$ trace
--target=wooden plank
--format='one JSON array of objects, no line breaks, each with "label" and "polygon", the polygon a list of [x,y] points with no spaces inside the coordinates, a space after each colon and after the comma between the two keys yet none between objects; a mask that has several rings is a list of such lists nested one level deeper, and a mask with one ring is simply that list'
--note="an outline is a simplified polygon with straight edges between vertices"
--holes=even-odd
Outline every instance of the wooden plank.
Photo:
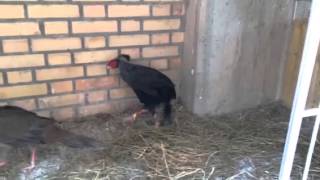
[{"label": "wooden plank", "polygon": [[[286,105],[290,108],[292,103],[298,75],[301,59],[305,36],[307,25],[307,20],[297,20],[294,22],[291,40],[289,48],[288,59],[285,67],[283,84],[282,95],[281,99],[284,103]],[[308,98],[307,103],[307,108],[317,108],[320,101],[320,47],[319,47],[317,59],[314,70]]]},{"label": "wooden plank", "polygon": [[307,101],[307,108],[316,108],[319,106],[320,98],[320,45],[318,48],[318,53],[316,63],[314,69],[311,83],[310,87],[309,94]]},{"label": "wooden plank", "polygon": [[293,29],[292,34],[291,41],[289,46],[288,59],[285,66],[283,84],[281,100],[285,103],[284,104],[290,108],[292,103],[298,75],[299,68],[301,60],[302,53],[305,37],[307,25],[307,21],[298,21],[298,20],[293,22]]}]

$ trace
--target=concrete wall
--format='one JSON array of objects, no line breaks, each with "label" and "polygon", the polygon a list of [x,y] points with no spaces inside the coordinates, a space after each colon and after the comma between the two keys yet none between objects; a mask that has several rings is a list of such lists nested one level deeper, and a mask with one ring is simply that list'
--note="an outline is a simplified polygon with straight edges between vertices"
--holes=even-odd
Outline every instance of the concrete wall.
[{"label": "concrete wall", "polygon": [[294,0],[208,0],[203,0],[199,1],[190,1],[187,12],[187,17],[188,21],[186,25],[184,55],[182,70],[181,91],[182,99],[188,108],[197,114],[218,114],[237,110],[257,105],[266,101],[272,101],[278,99],[281,92],[281,88],[283,68],[287,55],[288,40],[290,36],[292,16],[294,8]]}]

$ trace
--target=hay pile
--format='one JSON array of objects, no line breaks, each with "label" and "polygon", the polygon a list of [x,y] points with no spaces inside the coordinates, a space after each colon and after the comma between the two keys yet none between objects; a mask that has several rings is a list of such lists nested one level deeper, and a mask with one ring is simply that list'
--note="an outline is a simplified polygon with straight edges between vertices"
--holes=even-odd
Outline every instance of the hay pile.
[{"label": "hay pile", "polygon": [[[148,125],[142,120],[131,128],[124,127],[122,120],[129,114],[109,115],[100,115],[89,118],[91,123],[99,121],[99,131],[90,126],[92,136],[106,142],[106,150],[99,152],[83,152],[75,153],[69,151],[68,155],[64,155],[68,161],[64,161],[59,170],[46,176],[46,179],[95,179],[99,180],[110,179],[200,179],[204,180],[211,179],[276,179],[278,174],[286,131],[288,124],[289,110],[278,104],[269,104],[237,113],[214,117],[200,118],[192,115],[184,110],[181,106],[176,106],[176,124],[172,127],[156,129]],[[301,175],[304,156],[308,139],[302,137],[302,148],[298,149],[293,175],[297,180]],[[316,157],[310,173],[315,179],[320,178],[320,160],[316,152]],[[65,127],[75,130],[83,129],[88,125],[87,121],[79,125],[72,124]],[[315,150],[319,153],[319,145]],[[145,117],[144,119],[150,119],[150,117]]]}]

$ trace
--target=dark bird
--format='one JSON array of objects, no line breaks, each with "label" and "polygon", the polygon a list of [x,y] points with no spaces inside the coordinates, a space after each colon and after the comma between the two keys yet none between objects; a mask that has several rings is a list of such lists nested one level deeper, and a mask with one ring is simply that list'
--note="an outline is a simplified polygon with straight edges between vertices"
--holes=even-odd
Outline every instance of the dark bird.
[{"label": "dark bird", "polygon": [[[31,165],[24,169],[30,170],[34,168],[35,166],[36,150],[34,146],[40,144],[61,143],[69,147],[74,148],[95,148],[99,143],[95,140],[84,136],[78,135],[72,133],[62,129],[56,126],[54,120],[36,115],[36,114],[15,106],[2,106],[0,109],[0,143],[8,145],[14,147],[22,147],[31,146],[32,148]],[[0,167],[7,163],[4,161],[0,161]]]},{"label": "dark bird", "polygon": [[[144,105],[143,109],[137,112],[132,115],[132,122],[136,120],[137,116],[142,113],[149,111],[153,116],[156,120],[156,127],[157,127],[172,123],[171,115],[172,109],[171,104],[171,100],[176,99],[176,93],[174,83],[165,75],[157,70],[147,67],[130,63],[130,55],[121,54],[116,59],[110,60],[107,64],[108,68],[114,69],[119,68],[121,78],[131,87],[137,96],[140,102]],[[160,107],[162,107],[162,118],[158,119],[156,111]]]}]

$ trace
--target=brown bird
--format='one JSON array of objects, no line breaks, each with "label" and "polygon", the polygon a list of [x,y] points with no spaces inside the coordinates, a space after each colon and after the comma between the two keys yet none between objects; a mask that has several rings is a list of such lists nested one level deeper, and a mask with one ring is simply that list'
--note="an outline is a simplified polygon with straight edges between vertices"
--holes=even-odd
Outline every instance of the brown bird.
[{"label": "brown bird", "polygon": [[[54,120],[49,118],[41,117],[32,112],[23,109],[18,107],[10,106],[4,106],[0,108],[0,143],[9,145],[13,147],[22,147],[31,146],[32,148],[31,162],[30,166],[26,167],[25,170],[32,170],[35,166],[36,152],[35,145],[40,144],[44,144],[61,143],[69,147],[74,148],[93,148],[98,147],[100,143],[93,139],[84,136],[78,135],[72,133],[57,127]],[[7,163],[4,161],[0,161],[0,167],[5,165]]]}]

